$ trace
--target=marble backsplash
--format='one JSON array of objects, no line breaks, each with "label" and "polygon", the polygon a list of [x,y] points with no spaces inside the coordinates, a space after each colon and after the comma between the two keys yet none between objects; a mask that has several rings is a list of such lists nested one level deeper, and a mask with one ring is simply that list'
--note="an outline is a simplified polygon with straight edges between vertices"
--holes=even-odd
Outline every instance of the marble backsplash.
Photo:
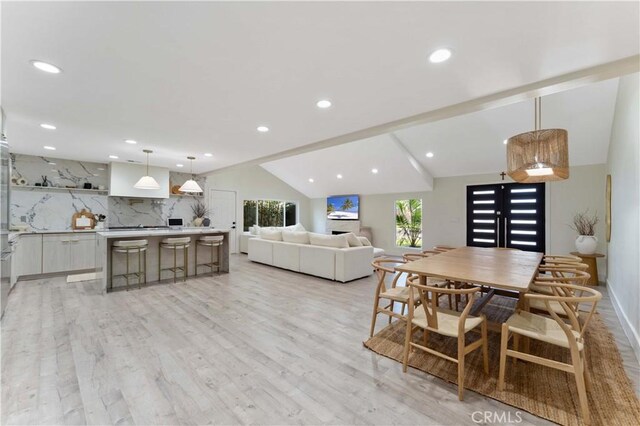
[{"label": "marble backsplash", "polygon": [[11,154],[12,166],[12,179],[24,178],[26,181],[26,185],[33,186],[37,183],[41,183],[44,175],[55,187],[76,186],[81,189],[85,183],[90,183],[95,187],[101,186],[108,187],[108,164],[67,160],[48,157],[44,157],[16,154]]},{"label": "marble backsplash", "polygon": [[[175,196],[168,199],[133,199],[118,197],[109,197],[105,194],[56,189],[49,190],[43,189],[13,187],[11,194],[11,224],[26,222],[33,230],[71,230],[71,216],[84,208],[95,214],[103,214],[107,216],[107,227],[144,225],[148,226],[165,225],[167,218],[183,218],[188,225],[193,218],[192,207],[196,202],[196,198]],[[41,176],[47,173],[47,177],[62,187],[66,185],[76,185],[80,187],[87,181],[95,185],[108,185],[108,164],[92,163],[22,155],[12,155],[13,165],[12,177],[24,177],[30,185],[41,181]],[[180,184],[189,178],[188,174],[171,172],[170,179],[173,184]],[[204,188],[205,180],[197,178],[198,183]]]}]

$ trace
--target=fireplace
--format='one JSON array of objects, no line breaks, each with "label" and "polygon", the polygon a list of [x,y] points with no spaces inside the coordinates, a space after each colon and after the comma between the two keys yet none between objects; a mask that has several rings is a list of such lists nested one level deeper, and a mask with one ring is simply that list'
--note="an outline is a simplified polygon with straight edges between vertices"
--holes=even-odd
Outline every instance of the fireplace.
[{"label": "fireplace", "polygon": [[332,235],[336,235],[348,233],[351,231],[342,231],[332,230],[331,233]]},{"label": "fireplace", "polygon": [[357,235],[360,231],[360,221],[356,220],[327,220],[326,225],[326,229],[327,233],[335,235],[336,234],[353,232]]}]

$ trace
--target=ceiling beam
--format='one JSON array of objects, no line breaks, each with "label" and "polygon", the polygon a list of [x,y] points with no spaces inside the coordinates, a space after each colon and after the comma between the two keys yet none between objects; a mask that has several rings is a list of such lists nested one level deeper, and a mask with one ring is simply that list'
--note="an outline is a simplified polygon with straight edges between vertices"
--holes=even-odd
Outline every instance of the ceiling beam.
[{"label": "ceiling beam", "polygon": [[427,184],[429,191],[433,190],[433,177],[429,171],[422,165],[408,149],[401,140],[395,133],[391,132],[389,136],[398,147],[404,154],[411,165]]},{"label": "ceiling beam", "polygon": [[618,77],[640,71],[640,55],[635,55],[630,57],[565,74],[481,97],[386,123],[313,143],[261,157],[234,165],[206,172],[201,174],[210,174],[243,167],[259,165],[267,162],[335,146],[392,132],[414,126],[479,111],[497,108],[534,98],[573,89],[597,82]]}]

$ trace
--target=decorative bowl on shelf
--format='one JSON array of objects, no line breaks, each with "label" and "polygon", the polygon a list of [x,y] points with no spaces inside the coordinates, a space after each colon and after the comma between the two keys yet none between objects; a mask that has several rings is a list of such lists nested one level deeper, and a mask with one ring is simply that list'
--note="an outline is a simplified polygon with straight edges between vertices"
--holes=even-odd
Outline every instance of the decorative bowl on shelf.
[{"label": "decorative bowl on shelf", "polygon": [[181,194],[180,189],[180,185],[173,185],[171,188],[171,194],[178,195],[180,195]]}]

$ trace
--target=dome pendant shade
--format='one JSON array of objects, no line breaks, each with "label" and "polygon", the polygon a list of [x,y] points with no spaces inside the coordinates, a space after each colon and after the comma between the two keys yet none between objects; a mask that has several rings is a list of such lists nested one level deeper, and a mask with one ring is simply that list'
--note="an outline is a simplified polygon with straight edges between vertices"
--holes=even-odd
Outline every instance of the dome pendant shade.
[{"label": "dome pendant shade", "polygon": [[138,182],[134,185],[134,188],[138,189],[142,189],[155,190],[160,189],[160,186],[156,180],[152,177],[147,175],[140,178]]},{"label": "dome pendant shade", "polygon": [[194,179],[193,170],[193,160],[196,158],[191,156],[187,157],[191,163],[191,167],[192,179],[187,180],[179,189],[180,192],[191,193],[202,193],[203,191],[202,189]]},{"label": "dome pendant shade", "polygon": [[568,132],[563,129],[543,129],[519,134],[508,139],[507,148],[507,174],[517,182],[528,183],[562,180],[569,178],[568,143]]},{"label": "dome pendant shade", "polygon": [[518,183],[532,183],[563,180],[569,178],[568,132],[563,129],[541,129],[541,109],[540,98],[536,98],[535,111],[535,130],[510,137],[507,142],[507,174]]},{"label": "dome pendant shade", "polygon": [[160,189],[160,185],[158,183],[149,173],[149,154],[154,151],[148,150],[143,150],[147,157],[146,170],[146,175],[140,178],[133,188],[147,190],[156,190]]},{"label": "dome pendant shade", "polygon": [[181,186],[179,190],[180,192],[193,193],[200,193],[204,191],[202,189],[195,180],[191,179],[189,180],[188,180]]}]

